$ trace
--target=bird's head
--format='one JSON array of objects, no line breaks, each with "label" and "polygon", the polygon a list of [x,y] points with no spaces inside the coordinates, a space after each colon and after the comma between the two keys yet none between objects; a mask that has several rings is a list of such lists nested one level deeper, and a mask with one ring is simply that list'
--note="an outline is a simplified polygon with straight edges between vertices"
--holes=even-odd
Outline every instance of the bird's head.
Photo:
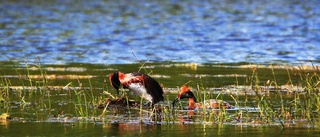
[{"label": "bird's head", "polygon": [[196,102],[196,99],[194,95],[190,89],[190,88],[185,85],[184,84],[181,88],[181,90],[178,94],[176,98],[172,103],[173,109],[174,107],[176,103],[176,102],[180,101],[180,100],[185,98],[189,98],[193,99],[194,102]]},{"label": "bird's head", "polygon": [[117,71],[112,74],[110,74],[109,79],[112,86],[118,91],[120,87],[120,83],[121,85],[119,78],[119,71]]}]

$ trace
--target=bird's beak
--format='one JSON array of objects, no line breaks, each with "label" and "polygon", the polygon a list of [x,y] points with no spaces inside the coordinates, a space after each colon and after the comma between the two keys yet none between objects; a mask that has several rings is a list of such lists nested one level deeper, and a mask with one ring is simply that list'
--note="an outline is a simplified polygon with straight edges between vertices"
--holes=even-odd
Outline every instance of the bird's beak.
[{"label": "bird's beak", "polygon": [[180,101],[180,98],[177,97],[172,103],[172,108],[174,109],[176,102]]}]

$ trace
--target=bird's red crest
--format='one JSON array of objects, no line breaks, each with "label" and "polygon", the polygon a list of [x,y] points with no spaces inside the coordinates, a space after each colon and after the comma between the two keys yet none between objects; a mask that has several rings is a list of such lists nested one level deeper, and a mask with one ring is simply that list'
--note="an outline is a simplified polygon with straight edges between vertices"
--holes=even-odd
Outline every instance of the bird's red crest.
[{"label": "bird's red crest", "polygon": [[181,90],[178,94],[179,99],[180,97],[183,93],[191,91],[190,90],[190,88],[188,86],[184,85],[181,87]]},{"label": "bird's red crest", "polygon": [[185,85],[184,84],[181,88],[181,91],[179,92],[186,92],[190,91],[190,88]]}]

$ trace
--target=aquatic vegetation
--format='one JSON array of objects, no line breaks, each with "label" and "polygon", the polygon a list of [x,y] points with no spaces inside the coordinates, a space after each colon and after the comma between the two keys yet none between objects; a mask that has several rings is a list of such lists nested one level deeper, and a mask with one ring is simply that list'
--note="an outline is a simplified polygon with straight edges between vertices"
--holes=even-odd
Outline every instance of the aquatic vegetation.
[{"label": "aquatic vegetation", "polygon": [[[164,101],[151,108],[147,101],[136,96],[133,92],[129,92],[125,89],[120,89],[120,95],[112,88],[107,78],[108,74],[114,72],[116,69],[101,69],[106,66],[94,66],[96,73],[91,73],[89,68],[82,68],[81,71],[59,71],[63,67],[47,66],[40,63],[36,64],[31,64],[25,63],[24,67],[16,64],[13,71],[8,71],[8,68],[3,68],[0,78],[0,109],[1,113],[10,113],[11,117],[26,118],[36,121],[70,121],[68,122],[88,121],[106,123],[124,123],[167,124],[180,123],[187,124],[215,124],[219,125],[230,124],[244,125],[248,124],[261,125],[279,125],[285,128],[300,125],[297,123],[302,123],[311,127],[319,127],[319,110],[320,106],[319,93],[319,71],[317,67],[313,70],[302,67],[300,69],[287,67],[284,68],[278,67],[273,68],[269,66],[266,68],[259,66],[247,67],[232,67],[228,68],[224,65],[225,72],[221,74],[200,73],[192,74],[196,71],[201,70],[208,66],[202,65],[197,65],[197,69],[186,67],[188,65],[165,65],[166,69],[178,68],[178,70],[182,68],[190,70],[190,74],[178,72],[168,73],[169,78],[153,73],[162,67],[156,64],[140,64],[136,67],[152,76],[158,76],[159,82],[164,89]],[[184,84],[187,80],[198,102],[202,105],[206,104],[205,100],[213,99],[218,100],[227,101],[234,107],[230,108],[222,107],[218,105],[212,108],[200,107],[193,110],[188,110],[187,101],[181,101],[173,108],[171,103],[177,95],[179,90],[178,88],[170,88],[163,86],[169,83],[179,83],[181,80]],[[234,84],[224,85],[219,83],[224,80],[229,81]],[[56,78],[49,78],[54,75],[59,76],[72,76],[74,77]],[[220,85],[215,88],[208,88],[210,84],[215,84]],[[108,71],[104,74],[97,74],[103,71]],[[76,68],[71,65],[66,68]],[[221,68],[214,68],[219,72]]]},{"label": "aquatic vegetation", "polygon": [[10,119],[10,115],[7,113],[2,113],[0,116],[0,122],[5,121],[9,119]]},{"label": "aquatic vegetation", "polygon": [[304,92],[299,93],[295,93],[295,97],[294,104],[296,112],[295,113],[295,118],[305,118],[313,124],[318,123],[319,116],[320,112],[319,113],[320,107],[320,81],[319,70],[314,72],[313,72],[302,70],[299,74],[301,82],[301,86],[304,90]]}]

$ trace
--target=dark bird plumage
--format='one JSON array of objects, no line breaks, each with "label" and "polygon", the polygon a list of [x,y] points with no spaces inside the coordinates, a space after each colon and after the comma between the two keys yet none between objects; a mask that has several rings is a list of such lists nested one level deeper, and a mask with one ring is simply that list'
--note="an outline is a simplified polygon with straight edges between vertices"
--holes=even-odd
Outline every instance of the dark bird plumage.
[{"label": "dark bird plumage", "polygon": [[109,78],[112,86],[118,91],[121,85],[125,88],[126,88],[134,92],[141,97],[147,100],[153,104],[155,104],[159,102],[164,100],[163,94],[163,90],[162,88],[157,81],[146,74],[140,73],[139,72],[127,73],[126,74],[119,71],[117,71],[112,74],[111,73]]}]

